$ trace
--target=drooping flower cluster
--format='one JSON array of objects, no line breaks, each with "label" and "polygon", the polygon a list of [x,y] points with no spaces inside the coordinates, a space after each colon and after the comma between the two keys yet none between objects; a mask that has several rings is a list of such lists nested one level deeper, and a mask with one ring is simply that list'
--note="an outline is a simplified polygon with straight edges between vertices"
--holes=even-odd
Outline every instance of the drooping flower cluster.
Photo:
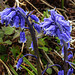
[{"label": "drooping flower cluster", "polygon": [[[11,27],[16,27],[16,28],[21,27],[22,29],[26,29],[25,24],[26,21],[25,21],[25,19],[23,16],[19,11],[21,11],[26,16],[26,18],[30,17],[33,20],[37,22],[39,22],[39,18],[36,15],[32,15],[32,12],[28,14],[28,12],[26,12],[21,8],[20,7],[17,7],[15,8],[15,7],[12,7],[12,8],[7,8],[3,10],[2,12],[0,12],[0,16],[1,16],[1,22],[3,24],[5,23],[6,26],[10,25]],[[26,42],[25,33],[23,31],[22,32],[20,32],[20,40],[22,43],[25,43]],[[41,30],[40,26],[38,24],[34,23],[34,27],[37,30],[38,33],[40,33]],[[33,25],[31,24],[33,26]],[[27,14],[28,14],[28,15]]]},{"label": "drooping flower cluster", "polygon": [[69,22],[64,19],[64,17],[56,12],[54,8],[53,10],[50,10],[51,16],[48,18],[44,18],[44,22],[43,22],[39,25],[41,26],[43,31],[44,31],[44,35],[45,34],[52,36],[58,37],[60,40],[62,46],[63,44],[63,39],[65,42],[69,42],[71,39],[70,32],[71,34],[71,27]]},{"label": "drooping flower cluster", "polygon": [[52,15],[48,18],[44,18],[44,22],[43,22],[39,25],[41,26],[43,31],[44,31],[44,34],[57,37],[60,39],[60,45],[63,46],[62,49],[62,55],[64,55],[64,46],[62,45],[64,45],[63,41],[65,41],[68,45],[67,49],[71,48],[70,47],[70,43],[69,43],[71,39],[71,35],[70,37],[72,27],[69,22],[64,19],[64,17],[56,12],[54,8],[53,10],[49,10],[51,14]]}]

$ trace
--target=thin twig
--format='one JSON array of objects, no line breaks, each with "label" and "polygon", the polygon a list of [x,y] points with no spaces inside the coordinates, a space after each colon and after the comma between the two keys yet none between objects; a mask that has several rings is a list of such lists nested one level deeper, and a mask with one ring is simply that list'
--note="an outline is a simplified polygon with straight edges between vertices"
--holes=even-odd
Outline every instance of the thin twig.
[{"label": "thin twig", "polygon": [[[47,54],[46,54],[44,50],[41,50],[43,54],[43,55],[50,64],[54,65],[54,64]],[[58,71],[59,71],[57,67],[53,67],[53,68],[56,72],[58,75]]]},{"label": "thin twig", "polygon": [[[43,0],[40,1],[42,2],[51,8],[54,9],[55,7],[52,6],[48,3]],[[60,10],[66,12],[65,10],[58,8],[56,8],[57,12],[60,14],[62,14],[57,10]]]},{"label": "thin twig", "polygon": [[75,5],[75,1],[74,3],[72,0],[69,1],[74,5]]},{"label": "thin twig", "polygon": [[44,15],[32,4],[28,1],[28,0],[24,0],[31,5],[39,14],[42,14],[40,15],[44,17]]},{"label": "thin twig", "polygon": [[12,75],[12,74],[6,64],[0,59],[0,61],[5,67],[8,73],[8,75]]},{"label": "thin twig", "polygon": [[24,44],[23,42],[22,44],[22,48],[20,53],[16,60],[17,62],[23,52]]}]

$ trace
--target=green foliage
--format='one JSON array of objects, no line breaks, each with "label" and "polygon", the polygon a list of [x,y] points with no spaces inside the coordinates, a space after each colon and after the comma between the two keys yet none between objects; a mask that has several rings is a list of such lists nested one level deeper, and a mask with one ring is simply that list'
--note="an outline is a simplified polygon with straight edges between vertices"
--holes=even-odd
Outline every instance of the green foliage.
[{"label": "green foliage", "polygon": [[57,43],[60,43],[60,39],[57,37],[54,38],[57,40]]},{"label": "green foliage", "polygon": [[3,42],[9,45],[11,45],[13,43],[9,40],[5,40],[7,41]]},{"label": "green foliage", "polygon": [[9,65],[9,66],[12,71],[14,75],[19,75],[17,73],[12,66],[13,65]]},{"label": "green foliage", "polygon": [[29,70],[29,69],[22,65],[21,66],[27,71],[29,71],[27,72],[31,75],[36,75],[34,73]]},{"label": "green foliage", "polygon": [[3,30],[5,35],[9,35],[13,34],[15,29],[12,27],[8,27],[10,26],[6,27],[2,27],[2,31]]},{"label": "green foliage", "polygon": [[48,50],[48,48],[46,47],[39,47],[37,48],[42,49],[47,52]]},{"label": "green foliage", "polygon": [[[28,64],[33,71],[37,74],[37,71],[35,67],[24,57],[24,63],[25,61],[27,65]],[[23,56],[23,55],[22,54],[22,56]]]},{"label": "green foliage", "polygon": [[20,35],[20,31],[22,30],[15,30],[15,34],[13,35],[13,39],[18,38]]},{"label": "green foliage", "polygon": [[16,58],[16,53],[20,53],[20,49],[19,46],[14,46],[16,47],[13,46],[10,50],[15,58]]},{"label": "green foliage", "polygon": [[52,73],[52,69],[50,68],[49,67],[46,71],[47,73],[51,75]]},{"label": "green foliage", "polygon": [[3,38],[4,37],[4,33],[0,28],[0,38]]},{"label": "green foliage", "polygon": [[6,54],[6,50],[7,51],[6,49],[8,48],[3,45],[0,45],[0,54]]},{"label": "green foliage", "polygon": [[[43,15],[47,18],[49,18],[50,14],[49,15],[48,10],[44,11],[43,10]],[[43,21],[44,17],[41,17],[41,21]]]},{"label": "green foliage", "polygon": [[55,47],[58,52],[59,50],[61,49],[57,46]]},{"label": "green foliage", "polygon": [[2,54],[4,55],[0,55],[0,59],[2,59],[5,63],[7,60],[7,54]]}]

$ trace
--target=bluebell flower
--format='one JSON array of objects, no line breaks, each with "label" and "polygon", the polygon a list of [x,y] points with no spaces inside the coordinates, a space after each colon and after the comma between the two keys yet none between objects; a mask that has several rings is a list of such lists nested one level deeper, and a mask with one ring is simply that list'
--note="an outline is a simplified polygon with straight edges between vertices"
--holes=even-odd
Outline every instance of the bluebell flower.
[{"label": "bluebell flower", "polygon": [[21,28],[25,28],[25,21],[24,17],[21,17],[20,20],[20,24]]},{"label": "bluebell flower", "polygon": [[18,7],[16,8],[20,10],[26,15],[27,15],[27,11],[25,12],[22,8]]},{"label": "bluebell flower", "polygon": [[23,57],[30,56],[32,56],[36,58],[36,59],[38,58],[34,55],[30,54],[27,54],[22,57],[20,58],[19,59],[16,66],[17,69],[21,69],[21,65],[23,62]]},{"label": "bluebell flower", "polygon": [[64,75],[64,70],[60,70],[58,73],[58,75]]},{"label": "bluebell flower", "polygon": [[15,26],[17,29],[19,26],[19,17],[18,16],[14,16],[13,21],[13,25],[11,26]]},{"label": "bluebell flower", "polygon": [[26,13],[22,8],[18,7],[17,8],[11,7],[13,8],[8,8],[4,9],[1,13],[0,11],[1,21],[2,24],[5,22],[6,27],[9,23],[11,25],[9,26],[21,27],[21,28],[25,28],[25,20],[23,16],[22,16],[18,10],[19,10],[25,14],[26,15],[27,15],[27,11]]},{"label": "bluebell flower", "polygon": [[26,33],[22,31],[21,33],[20,31],[20,42],[25,43],[26,41],[25,34]]},{"label": "bluebell flower", "polygon": [[34,27],[37,31],[39,34],[41,31],[41,26],[40,28],[39,24],[34,23]]},{"label": "bluebell flower", "polygon": [[30,15],[30,18],[35,21],[38,22],[39,20],[39,18],[35,15]]},{"label": "bluebell flower", "polygon": [[72,75],[73,71],[73,68],[70,68],[67,73],[67,75]]},{"label": "bluebell flower", "polygon": [[16,67],[17,69],[21,69],[21,66],[20,66],[23,62],[23,58],[20,58],[17,63]]},{"label": "bluebell flower", "polygon": [[64,19],[64,17],[56,12],[55,10],[50,10],[51,14],[52,15],[48,18],[46,18],[45,17],[44,22],[43,22],[39,25],[43,28],[42,29],[46,35],[54,36],[59,38],[61,42],[62,39],[63,40],[68,43],[71,39],[71,36],[70,35],[72,26],[70,26],[70,23]]},{"label": "bluebell flower", "polygon": [[73,58],[73,54],[72,51],[69,51],[69,53],[72,53],[68,55],[68,60],[69,60]]}]

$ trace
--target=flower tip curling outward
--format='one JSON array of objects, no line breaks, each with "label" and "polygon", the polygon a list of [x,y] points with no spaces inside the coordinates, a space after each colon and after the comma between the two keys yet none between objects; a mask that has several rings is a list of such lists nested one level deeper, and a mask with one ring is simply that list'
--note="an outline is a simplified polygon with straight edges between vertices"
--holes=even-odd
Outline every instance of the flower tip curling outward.
[{"label": "flower tip curling outward", "polygon": [[21,69],[21,66],[20,66],[23,62],[23,58],[20,58],[17,63],[16,67],[17,69]]},{"label": "flower tip curling outward", "polygon": [[38,24],[34,24],[34,27],[37,31],[39,34],[41,32],[41,28]]},{"label": "flower tip curling outward", "polygon": [[25,33],[26,32],[20,32],[20,42],[26,43],[24,42],[26,42]]},{"label": "flower tip curling outward", "polygon": [[73,58],[73,54],[69,54],[68,56],[68,60],[72,59]]},{"label": "flower tip curling outward", "polygon": [[70,68],[67,73],[67,75],[72,75],[73,71],[73,68]]},{"label": "flower tip curling outward", "polygon": [[39,22],[39,18],[35,15],[30,15],[30,17],[31,19],[37,21],[35,22]]}]

